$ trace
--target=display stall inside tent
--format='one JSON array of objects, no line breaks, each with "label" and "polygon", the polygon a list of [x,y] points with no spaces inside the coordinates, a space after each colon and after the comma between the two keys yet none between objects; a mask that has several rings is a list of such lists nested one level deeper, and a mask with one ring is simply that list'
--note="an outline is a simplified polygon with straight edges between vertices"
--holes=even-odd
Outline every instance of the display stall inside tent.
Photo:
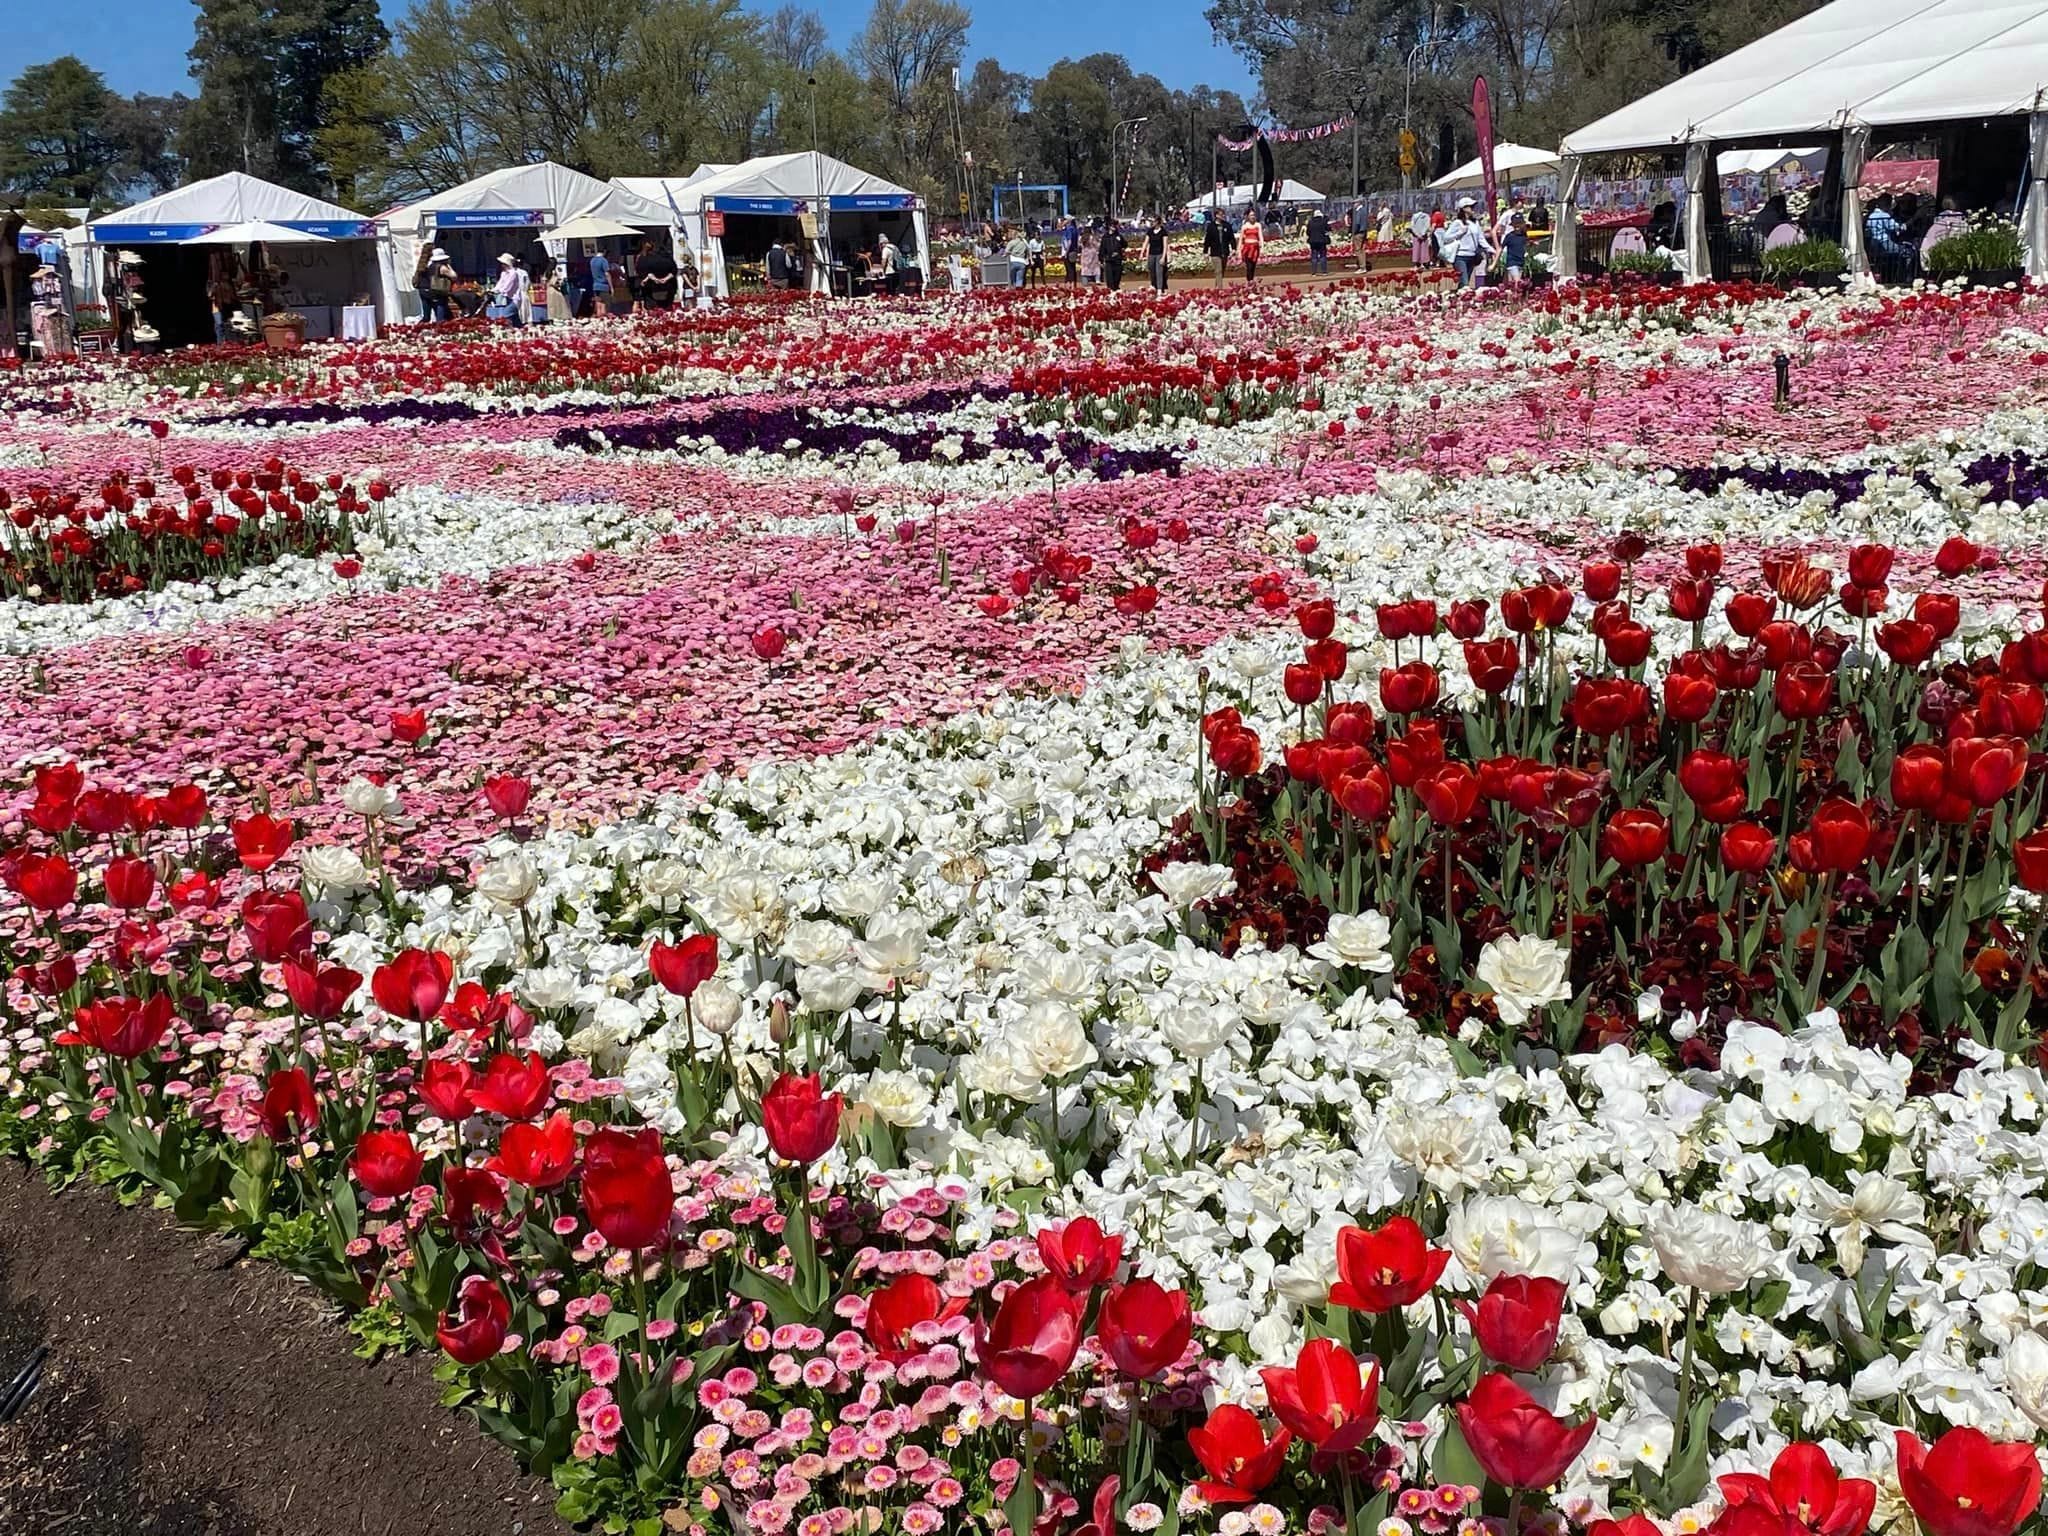
[{"label": "display stall inside tent", "polygon": [[[353,211],[239,172],[231,172],[195,183],[88,222],[86,257],[110,293],[122,285],[113,278],[125,251],[147,301],[141,315],[165,347],[213,342],[216,338],[209,288],[223,278],[251,303],[304,315],[309,339],[342,335],[344,308],[372,307],[383,324],[399,319],[397,285],[389,242],[379,224]],[[308,239],[221,243],[216,237],[224,228],[263,223]]]},{"label": "display stall inside tent", "polygon": [[[404,287],[406,314],[417,319],[421,308],[411,280],[422,252],[443,248],[459,276],[488,289],[498,278],[500,253],[522,260],[536,280],[544,280],[555,264],[585,253],[563,241],[545,239],[546,232],[582,215],[600,218],[640,231],[639,238],[665,238],[673,220],[668,207],[621,187],[546,160],[537,164],[507,167],[391,211],[384,216],[391,229],[394,259]],[[594,241],[622,269],[638,238],[627,236]]]},{"label": "display stall inside tent", "polygon": [[763,285],[769,268],[768,253],[776,245],[794,245],[804,254],[805,282],[814,292],[856,292],[884,236],[915,265],[920,281],[930,280],[926,217],[921,200],[906,189],[829,156],[800,152],[757,158],[696,182],[682,193],[684,239],[703,276],[704,292],[719,296]]},{"label": "display stall inside tent", "polygon": [[1685,271],[1691,279],[1749,275],[1756,221],[1730,218],[1722,196],[1720,156],[1727,151],[1827,149],[1822,181],[1800,227],[1804,236],[1839,240],[1852,281],[1917,276],[1917,254],[1909,242],[1874,262],[1865,241],[1868,204],[1900,177],[1899,156],[1917,160],[1928,145],[1939,165],[1903,176],[1925,219],[1936,200],[2021,219],[2031,275],[2048,273],[2048,87],[2048,0],[1837,0],[1566,136],[1560,150],[1559,254],[1577,255],[1575,200],[1583,168],[1597,156],[1660,157],[1668,168],[1683,165],[1681,237]]}]

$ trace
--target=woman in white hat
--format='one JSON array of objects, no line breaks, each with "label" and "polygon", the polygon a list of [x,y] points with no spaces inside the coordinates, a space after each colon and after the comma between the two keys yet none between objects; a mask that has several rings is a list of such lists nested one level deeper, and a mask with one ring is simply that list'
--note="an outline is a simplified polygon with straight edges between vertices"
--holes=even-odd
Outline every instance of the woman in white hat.
[{"label": "woman in white hat", "polygon": [[524,326],[529,276],[510,253],[501,253],[497,259],[500,269],[500,275],[494,289],[493,317],[506,319],[513,326]]},{"label": "woman in white hat", "polygon": [[32,274],[30,290],[32,331],[43,359],[68,358],[74,354],[69,324],[65,309],[62,278],[56,268],[46,261],[39,264]]}]

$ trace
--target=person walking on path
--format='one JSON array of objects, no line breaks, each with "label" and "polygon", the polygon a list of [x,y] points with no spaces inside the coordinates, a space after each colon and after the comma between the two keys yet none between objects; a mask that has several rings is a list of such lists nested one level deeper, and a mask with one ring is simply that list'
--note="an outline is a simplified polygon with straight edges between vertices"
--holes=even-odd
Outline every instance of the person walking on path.
[{"label": "person walking on path", "polygon": [[1306,237],[1309,253],[1309,269],[1311,273],[1327,274],[1331,233],[1328,218],[1320,206],[1310,213],[1306,226]]},{"label": "person walking on path", "polygon": [[1239,248],[1248,285],[1255,284],[1257,266],[1262,247],[1263,233],[1256,210],[1252,208],[1247,214],[1239,239]]},{"label": "person walking on path", "polygon": [[1216,282],[1219,287],[1224,280],[1231,254],[1233,241],[1227,218],[1212,207],[1205,216],[1203,240],[1204,255],[1217,262]]},{"label": "person walking on path", "polygon": [[1120,291],[1127,242],[1119,219],[1111,218],[1102,236],[1102,257],[1103,275],[1106,286],[1113,292]]},{"label": "person walking on path", "polygon": [[1147,267],[1153,289],[1161,294],[1167,291],[1166,229],[1162,217],[1155,214],[1147,228],[1146,241]]}]

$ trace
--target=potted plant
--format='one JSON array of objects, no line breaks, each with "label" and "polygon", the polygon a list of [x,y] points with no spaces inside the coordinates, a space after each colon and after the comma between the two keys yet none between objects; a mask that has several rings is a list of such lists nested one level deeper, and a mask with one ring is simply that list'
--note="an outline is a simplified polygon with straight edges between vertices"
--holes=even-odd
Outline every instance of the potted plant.
[{"label": "potted plant", "polygon": [[294,312],[285,311],[265,315],[262,322],[262,333],[266,349],[289,352],[295,352],[303,347],[307,323],[305,316]]},{"label": "potted plant", "polygon": [[1839,281],[1847,266],[1845,255],[1837,242],[1824,239],[1810,239],[1767,250],[1762,255],[1762,269],[1765,279],[1781,287],[1831,285]]},{"label": "potted plant", "polygon": [[1924,258],[1925,275],[1939,282],[1962,278],[1973,286],[1994,287],[2023,280],[2026,254],[2019,230],[2011,221],[1993,218],[1975,222],[1929,247]]},{"label": "potted plant", "polygon": [[1667,251],[1651,250],[1640,252],[1626,252],[1610,255],[1607,267],[1610,278],[1617,281],[1629,279],[1654,283],[1669,283],[1678,279],[1678,270]]}]

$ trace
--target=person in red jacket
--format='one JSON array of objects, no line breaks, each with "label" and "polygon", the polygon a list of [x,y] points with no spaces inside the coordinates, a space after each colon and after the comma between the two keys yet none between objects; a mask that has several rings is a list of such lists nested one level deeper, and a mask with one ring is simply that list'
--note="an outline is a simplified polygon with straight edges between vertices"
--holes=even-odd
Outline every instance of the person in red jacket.
[{"label": "person in red jacket", "polygon": [[1256,209],[1248,212],[1239,237],[1239,248],[1248,284],[1255,283],[1257,266],[1262,244],[1262,232]]}]

